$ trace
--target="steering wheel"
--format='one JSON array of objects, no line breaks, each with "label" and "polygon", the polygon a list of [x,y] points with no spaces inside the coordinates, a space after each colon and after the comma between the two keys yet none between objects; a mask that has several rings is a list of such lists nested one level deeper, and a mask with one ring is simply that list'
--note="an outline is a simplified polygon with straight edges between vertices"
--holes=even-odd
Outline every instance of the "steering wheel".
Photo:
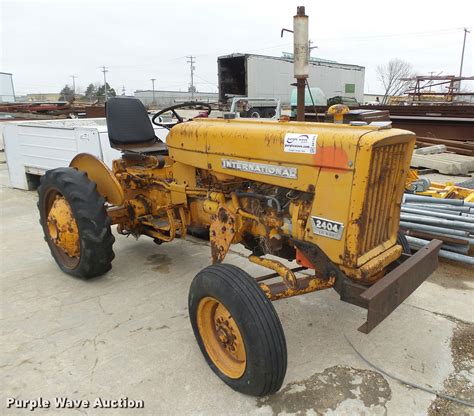
[{"label": "steering wheel", "polygon": [[212,110],[210,105],[208,103],[198,102],[186,102],[178,104],[163,109],[154,114],[152,118],[152,123],[158,126],[162,127],[169,128],[169,127],[159,122],[154,121],[163,114],[169,111],[171,111],[177,119],[179,124],[185,120],[175,111],[179,108],[190,107],[204,107],[207,111],[207,115],[209,116]]}]

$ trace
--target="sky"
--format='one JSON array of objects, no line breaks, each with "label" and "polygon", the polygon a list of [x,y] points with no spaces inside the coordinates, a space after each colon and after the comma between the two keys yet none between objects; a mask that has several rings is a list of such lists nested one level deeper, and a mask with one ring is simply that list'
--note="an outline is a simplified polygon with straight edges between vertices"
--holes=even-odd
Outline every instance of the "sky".
[{"label": "sky", "polygon": [[[195,84],[199,91],[217,91],[217,56],[238,52],[280,56],[283,51],[292,52],[292,37],[287,32],[282,39],[279,34],[282,28],[292,28],[292,18],[298,5],[304,5],[309,19],[309,38],[319,47],[312,52],[312,56],[366,67],[365,93],[379,93],[383,91],[375,69],[395,57],[409,62],[417,74],[459,74],[464,28],[474,29],[474,0],[453,1],[451,9],[446,5],[439,7],[431,0],[386,2],[367,0],[330,2],[326,1],[202,0],[0,0],[0,71],[13,73],[16,94],[59,92],[65,84],[73,85],[71,75],[76,75],[76,87],[79,92],[90,83],[103,83],[102,65],[108,67],[107,81],[120,95],[123,87],[128,95],[139,89],[151,89],[151,78],[156,78],[155,89],[187,90],[190,80],[190,69],[186,56],[196,56]],[[467,35],[463,75],[474,76],[474,32]]]}]

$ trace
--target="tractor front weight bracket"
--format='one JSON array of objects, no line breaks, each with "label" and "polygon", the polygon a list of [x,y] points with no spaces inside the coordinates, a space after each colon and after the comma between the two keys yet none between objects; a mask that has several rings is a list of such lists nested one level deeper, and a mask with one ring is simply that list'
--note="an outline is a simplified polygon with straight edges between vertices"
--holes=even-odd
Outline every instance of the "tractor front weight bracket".
[{"label": "tractor front weight bracket", "polygon": [[357,329],[367,334],[371,331],[386,318],[412,293],[418,288],[437,267],[438,263],[438,253],[442,242],[438,240],[433,240],[413,255],[403,254],[399,261],[389,267],[386,274],[371,286],[362,285],[350,279],[335,266],[330,261],[319,247],[300,241],[294,240],[295,246],[302,251],[307,259],[326,275],[335,276],[334,288],[340,296],[341,300],[358,306],[367,309],[367,321]]}]

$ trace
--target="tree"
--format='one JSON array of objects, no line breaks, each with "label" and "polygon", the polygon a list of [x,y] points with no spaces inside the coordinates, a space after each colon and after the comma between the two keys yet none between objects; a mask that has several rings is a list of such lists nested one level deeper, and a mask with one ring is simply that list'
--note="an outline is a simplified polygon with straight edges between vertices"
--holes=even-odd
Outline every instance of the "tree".
[{"label": "tree", "polygon": [[94,84],[90,83],[86,89],[86,90],[84,94],[85,98],[89,100],[91,102],[93,102],[97,100],[97,88]]},{"label": "tree", "polygon": [[70,101],[74,99],[74,91],[66,84],[64,88],[60,91],[59,101]]},{"label": "tree", "polygon": [[377,66],[377,75],[385,89],[383,98],[381,103],[386,104],[390,96],[397,96],[402,94],[412,85],[412,81],[406,79],[412,76],[412,64],[397,58],[391,60],[386,64]]},{"label": "tree", "polygon": [[[116,93],[114,89],[110,87],[110,86],[107,82],[107,97],[115,97],[116,95]],[[97,96],[100,97],[104,97],[105,95],[105,90],[104,85],[102,85],[98,88],[97,92]]]}]

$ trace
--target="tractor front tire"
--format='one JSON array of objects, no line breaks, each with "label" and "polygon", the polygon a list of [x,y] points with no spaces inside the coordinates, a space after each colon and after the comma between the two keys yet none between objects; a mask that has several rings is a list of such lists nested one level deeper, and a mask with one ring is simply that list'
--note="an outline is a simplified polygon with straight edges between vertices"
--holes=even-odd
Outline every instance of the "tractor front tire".
[{"label": "tractor front tire", "polygon": [[209,366],[225,383],[238,392],[255,396],[269,395],[279,390],[283,382],[287,366],[287,354],[285,337],[279,318],[272,304],[252,277],[240,268],[227,264],[215,264],[204,269],[197,274],[191,285],[189,295],[189,307],[190,319],[197,342]]},{"label": "tractor front tire", "polygon": [[38,189],[39,198],[38,205],[40,216],[40,223],[43,229],[45,239],[58,266],[66,273],[80,278],[87,279],[99,276],[110,270],[114,254],[112,247],[115,239],[111,232],[111,221],[107,214],[105,206],[105,199],[98,193],[96,184],[88,179],[87,174],[73,168],[58,168],[48,171],[41,179],[41,183]]}]

